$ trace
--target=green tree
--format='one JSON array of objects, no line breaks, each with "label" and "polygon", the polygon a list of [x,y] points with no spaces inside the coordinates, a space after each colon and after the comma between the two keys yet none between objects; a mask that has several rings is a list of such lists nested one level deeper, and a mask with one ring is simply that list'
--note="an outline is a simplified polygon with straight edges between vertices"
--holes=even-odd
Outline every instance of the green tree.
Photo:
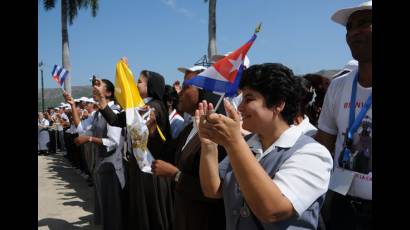
[{"label": "green tree", "polygon": [[[91,12],[93,17],[95,17],[97,13],[98,7],[98,0],[61,0],[61,18],[62,40],[62,59],[63,67],[71,72],[71,66],[69,56],[69,50],[68,27],[68,21],[71,26],[78,13],[78,10],[91,6]],[[43,0],[43,4],[46,11],[54,8],[57,0]],[[71,95],[71,79],[70,74],[66,78],[64,84],[64,89]]]},{"label": "green tree", "polygon": [[203,0],[206,2],[204,3],[209,2],[209,9],[208,28],[208,56],[209,62],[213,55],[217,54],[216,41],[216,4],[217,0]]}]

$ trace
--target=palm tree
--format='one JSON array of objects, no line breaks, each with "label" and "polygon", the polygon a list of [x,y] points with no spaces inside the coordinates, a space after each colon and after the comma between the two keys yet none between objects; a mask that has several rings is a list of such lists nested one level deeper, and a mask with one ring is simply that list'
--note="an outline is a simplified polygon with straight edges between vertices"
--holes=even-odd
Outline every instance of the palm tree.
[{"label": "palm tree", "polygon": [[[216,41],[216,4],[217,0],[209,0],[209,11],[208,30],[208,56],[209,62],[213,55],[217,54]],[[208,0],[203,0],[206,2],[208,2]]]},{"label": "palm tree", "polygon": [[[98,7],[98,0],[61,0],[61,17],[62,39],[62,58],[63,68],[71,72],[71,66],[69,56],[68,26],[67,24],[68,20],[71,26],[78,13],[78,10],[84,8],[88,8],[88,6],[91,6],[92,16],[95,17],[97,13]],[[55,7],[56,0],[43,0],[43,3],[45,10],[49,10]],[[71,95],[71,84],[70,73],[66,78],[64,84],[64,89]]]}]

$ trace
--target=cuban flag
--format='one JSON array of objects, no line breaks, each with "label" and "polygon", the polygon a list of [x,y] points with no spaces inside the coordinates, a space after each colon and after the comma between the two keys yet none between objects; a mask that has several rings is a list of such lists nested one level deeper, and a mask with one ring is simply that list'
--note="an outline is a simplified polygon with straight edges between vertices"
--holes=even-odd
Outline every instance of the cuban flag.
[{"label": "cuban flag", "polygon": [[224,94],[228,97],[232,97],[236,95],[237,91],[244,67],[243,63],[246,55],[248,51],[257,37],[255,33],[249,41],[239,48],[222,59],[218,61],[204,71],[198,75],[184,82],[184,84],[191,85],[195,86],[208,91],[211,91],[218,94]]},{"label": "cuban flag", "polygon": [[69,72],[69,71],[57,65],[54,65],[53,72],[52,70],[52,75],[53,79],[57,81],[60,85],[61,87],[64,83],[64,81],[67,76]]}]

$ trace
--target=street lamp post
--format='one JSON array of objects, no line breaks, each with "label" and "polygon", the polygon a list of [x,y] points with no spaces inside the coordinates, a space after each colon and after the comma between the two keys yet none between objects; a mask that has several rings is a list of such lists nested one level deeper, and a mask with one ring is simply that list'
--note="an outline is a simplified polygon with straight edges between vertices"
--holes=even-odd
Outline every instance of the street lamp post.
[{"label": "street lamp post", "polygon": [[46,111],[45,110],[44,103],[44,91],[43,76],[43,70],[42,65],[43,67],[43,63],[42,60],[39,64],[40,69],[41,73],[41,80],[42,96],[42,112]]}]

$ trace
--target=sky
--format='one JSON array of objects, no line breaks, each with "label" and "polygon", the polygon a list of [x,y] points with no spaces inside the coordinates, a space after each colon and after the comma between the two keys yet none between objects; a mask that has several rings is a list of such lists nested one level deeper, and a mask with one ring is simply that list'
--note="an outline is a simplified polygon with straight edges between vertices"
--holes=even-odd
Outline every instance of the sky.
[{"label": "sky", "polygon": [[[68,29],[72,86],[90,85],[89,79],[93,74],[114,81],[116,63],[123,56],[128,57],[130,67],[136,79],[141,71],[145,69],[157,72],[164,76],[166,84],[172,84],[176,79],[183,81],[183,74],[176,69],[180,67],[190,67],[208,52],[208,4],[201,0],[116,0],[114,1],[99,1],[99,7],[96,18],[92,17],[90,9],[82,9]],[[258,64],[266,62],[279,62],[291,68],[295,74],[313,73],[325,69],[341,69],[352,57],[345,40],[345,28],[329,19],[337,9],[359,5],[362,1],[342,0],[218,0],[216,8],[216,29],[217,51],[222,54],[237,49],[250,39],[258,23],[262,21],[262,26],[257,38],[248,53],[251,64]],[[56,1],[56,8],[46,11],[43,6],[43,1],[38,1],[38,61],[44,62],[43,75],[45,88],[57,88],[57,83],[50,77],[54,64],[62,65],[62,59],[60,1]],[[38,87],[41,88],[41,74],[38,70]]]}]

